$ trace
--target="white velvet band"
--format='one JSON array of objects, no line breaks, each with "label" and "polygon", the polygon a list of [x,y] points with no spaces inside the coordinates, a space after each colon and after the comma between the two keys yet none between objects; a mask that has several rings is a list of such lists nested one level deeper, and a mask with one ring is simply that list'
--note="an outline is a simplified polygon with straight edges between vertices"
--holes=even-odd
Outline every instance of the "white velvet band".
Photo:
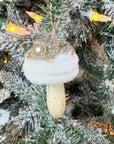
[{"label": "white velvet band", "polygon": [[73,56],[70,52],[67,54],[60,54],[53,60],[49,61],[45,61],[39,60],[40,61],[32,60],[25,58],[25,63],[24,61],[23,67],[26,78],[32,82],[32,83],[37,84],[54,84],[65,83],[69,81],[70,81],[75,78],[79,71],[78,62],[78,57],[75,53]]}]

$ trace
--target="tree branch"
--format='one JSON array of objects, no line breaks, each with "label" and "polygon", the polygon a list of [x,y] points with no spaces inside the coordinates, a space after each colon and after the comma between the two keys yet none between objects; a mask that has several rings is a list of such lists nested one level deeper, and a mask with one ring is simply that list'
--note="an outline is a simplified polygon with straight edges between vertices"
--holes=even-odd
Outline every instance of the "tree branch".
[{"label": "tree branch", "polygon": [[50,5],[50,18],[53,30],[54,28],[54,23],[52,17],[52,11],[51,13],[52,7],[52,2]]},{"label": "tree branch", "polygon": [[60,17],[57,22],[53,30],[52,37],[51,38],[52,42],[56,36],[56,31],[57,33],[58,26],[60,22],[61,18],[63,14],[62,12],[60,16]]}]

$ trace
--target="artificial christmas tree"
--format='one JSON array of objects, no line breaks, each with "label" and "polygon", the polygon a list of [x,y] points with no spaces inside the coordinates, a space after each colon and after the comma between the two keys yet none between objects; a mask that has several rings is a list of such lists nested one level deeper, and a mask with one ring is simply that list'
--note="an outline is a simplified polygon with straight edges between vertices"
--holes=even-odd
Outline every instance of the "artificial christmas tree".
[{"label": "artificial christmas tree", "polygon": [[[114,87],[113,83],[114,77],[114,66],[113,43],[113,28],[114,24],[113,17],[113,8],[114,4],[112,0],[104,1],[106,0],[91,0],[93,1],[85,0],[78,1],[76,0],[72,0],[70,4],[66,7],[66,1],[50,1],[46,0],[41,2],[42,5],[36,5],[36,3],[40,3],[40,1],[35,0],[33,1],[29,1],[29,6],[24,5],[24,1],[21,6],[17,5],[18,1],[13,1],[7,0],[7,2],[2,0],[0,11],[4,12],[7,19],[16,25],[24,28],[32,34],[30,35],[21,36],[6,32],[6,29],[3,25],[0,31],[0,103],[0,109],[7,110],[10,114],[9,121],[4,124],[0,127],[0,143],[3,144],[17,143],[24,144],[42,144],[47,143],[60,144],[113,144],[114,142],[113,134],[114,118],[114,100],[113,93]],[[52,17],[55,24],[59,17],[58,16],[64,7],[66,8],[65,16],[63,14],[63,19],[60,23],[57,33],[58,38],[61,38],[70,43],[74,47],[79,58],[80,72],[76,79],[65,85],[66,95],[66,110],[64,115],[60,119],[55,119],[48,113],[46,102],[46,87],[32,84],[26,79],[22,68],[24,61],[24,55],[33,44],[34,40],[51,37],[51,30],[50,15],[49,11],[52,10]],[[100,14],[105,15],[111,18],[111,21],[105,22],[90,21],[90,17],[89,17],[91,10]],[[25,11],[34,12],[43,17],[42,22],[33,24],[35,21],[30,18]],[[50,9],[50,3],[55,6]],[[3,3],[6,4],[4,9]],[[39,27],[43,27],[40,30]],[[6,12],[7,7],[7,14]]]}]

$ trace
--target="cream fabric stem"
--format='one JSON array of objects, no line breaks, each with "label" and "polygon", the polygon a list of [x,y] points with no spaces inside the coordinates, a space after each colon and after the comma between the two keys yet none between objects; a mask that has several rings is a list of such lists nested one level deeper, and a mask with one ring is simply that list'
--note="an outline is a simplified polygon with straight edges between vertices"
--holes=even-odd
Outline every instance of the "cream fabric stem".
[{"label": "cream fabric stem", "polygon": [[58,118],[64,113],[66,105],[65,93],[64,84],[55,84],[51,85],[47,85],[47,104],[49,111],[54,118]]}]

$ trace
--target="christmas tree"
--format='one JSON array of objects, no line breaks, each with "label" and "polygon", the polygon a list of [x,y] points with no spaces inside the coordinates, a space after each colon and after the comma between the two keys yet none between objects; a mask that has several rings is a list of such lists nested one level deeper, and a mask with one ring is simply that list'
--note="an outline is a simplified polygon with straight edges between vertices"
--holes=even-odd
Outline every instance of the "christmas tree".
[{"label": "christmas tree", "polygon": [[[1,0],[0,3],[0,144],[114,144],[114,28],[114,4],[113,0],[91,0],[93,1],[85,0],[42,0],[44,1],[36,0]],[[62,47],[66,46],[64,51],[69,50],[69,44],[78,56],[79,62],[79,74],[71,81],[64,84],[65,90],[66,107],[65,112],[62,111],[59,118],[55,118],[50,114],[50,110],[46,99],[46,85],[33,84],[31,81],[27,79],[23,65],[25,61],[25,55],[32,47],[32,51],[39,43],[39,40],[43,40],[39,44],[43,46],[50,41],[53,47],[56,40],[56,47],[50,51],[51,57],[52,59],[56,53],[57,55],[59,50],[61,51],[60,46]],[[47,46],[44,51],[38,47],[37,48],[35,54],[40,52],[42,55],[38,59],[38,60],[45,55],[46,61],[50,58],[47,51]],[[73,60],[65,68],[64,64],[61,69],[56,65],[59,72],[73,66]],[[58,102],[58,106],[52,107],[50,109],[55,111],[61,106]],[[63,40],[60,44],[58,39]],[[57,93],[61,94],[60,88]],[[55,81],[54,77],[51,81]],[[45,72],[48,73],[48,68]]]}]

